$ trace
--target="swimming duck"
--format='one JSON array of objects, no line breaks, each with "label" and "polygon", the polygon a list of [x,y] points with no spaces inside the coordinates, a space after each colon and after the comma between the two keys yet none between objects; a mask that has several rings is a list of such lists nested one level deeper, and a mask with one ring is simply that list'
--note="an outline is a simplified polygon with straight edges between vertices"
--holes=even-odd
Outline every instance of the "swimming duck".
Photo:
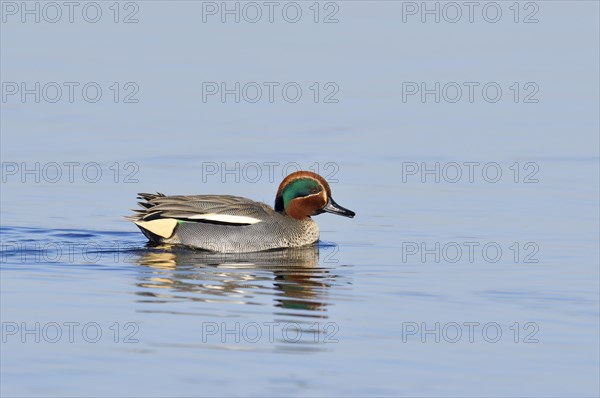
[{"label": "swimming duck", "polygon": [[298,171],[287,176],[280,184],[276,195],[274,207],[242,197],[221,195],[166,196],[162,194],[138,193],[138,199],[144,200],[138,203],[143,209],[133,210],[137,213],[127,218],[135,223],[151,242],[183,245],[199,249],[224,253],[234,253],[253,252],[275,249],[306,246],[315,243],[319,238],[319,229],[316,223],[311,217],[325,212],[353,218],[355,213],[337,204],[331,196],[331,190],[326,180],[318,174],[307,171]]}]

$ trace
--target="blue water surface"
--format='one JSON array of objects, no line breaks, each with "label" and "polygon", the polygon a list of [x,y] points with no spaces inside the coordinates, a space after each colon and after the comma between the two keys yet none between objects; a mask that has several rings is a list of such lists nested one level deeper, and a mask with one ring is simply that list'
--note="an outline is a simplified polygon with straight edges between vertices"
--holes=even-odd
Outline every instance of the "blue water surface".
[{"label": "blue water surface", "polygon": [[[51,22],[55,11],[40,4],[40,21],[21,17],[21,2],[2,2],[1,49],[1,217],[0,310],[2,329],[0,364],[1,396],[599,396],[599,119],[598,2],[498,2],[501,18],[493,23],[493,5],[479,4],[470,23],[466,7],[457,23],[445,2],[426,2],[441,13],[439,22],[421,13],[421,2],[357,1],[280,3],[269,22],[267,8],[259,3],[262,19],[252,23],[254,9],[242,2],[226,4],[241,13],[239,22],[221,13],[222,2],[96,2],[103,13],[96,23],[85,21],[76,7],[72,24],[64,7],[61,21]],[[316,216],[322,239],[315,247],[244,255],[223,255],[167,246],[152,247],[134,225],[123,218],[135,208],[137,192],[239,195],[272,204],[280,180],[298,168],[317,171],[329,180],[335,201],[357,213],[353,220],[328,214]],[[103,91],[97,102],[90,101],[97,86]],[[293,7],[301,7],[300,20],[292,18]],[[56,86],[62,87],[62,96],[54,102]],[[472,102],[468,97],[468,86],[476,87]]]}]

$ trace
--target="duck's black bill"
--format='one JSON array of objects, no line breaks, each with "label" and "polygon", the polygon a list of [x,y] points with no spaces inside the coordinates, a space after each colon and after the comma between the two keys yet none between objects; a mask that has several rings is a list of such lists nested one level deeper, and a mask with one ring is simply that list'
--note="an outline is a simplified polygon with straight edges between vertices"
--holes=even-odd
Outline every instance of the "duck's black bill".
[{"label": "duck's black bill", "polygon": [[322,210],[322,211],[351,218],[355,217],[355,212],[354,212],[339,205],[331,198],[329,198],[328,202]]}]

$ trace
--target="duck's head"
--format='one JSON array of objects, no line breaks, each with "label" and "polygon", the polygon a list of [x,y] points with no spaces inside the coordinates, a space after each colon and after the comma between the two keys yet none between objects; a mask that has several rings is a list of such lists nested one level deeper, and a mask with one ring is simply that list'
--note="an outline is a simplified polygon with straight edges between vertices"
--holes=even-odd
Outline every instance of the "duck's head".
[{"label": "duck's head", "polygon": [[293,218],[299,220],[326,212],[352,218],[356,213],[337,204],[331,196],[331,190],[326,180],[318,174],[308,171],[298,171],[287,176],[281,183],[278,189],[275,202],[275,210],[284,213]]}]

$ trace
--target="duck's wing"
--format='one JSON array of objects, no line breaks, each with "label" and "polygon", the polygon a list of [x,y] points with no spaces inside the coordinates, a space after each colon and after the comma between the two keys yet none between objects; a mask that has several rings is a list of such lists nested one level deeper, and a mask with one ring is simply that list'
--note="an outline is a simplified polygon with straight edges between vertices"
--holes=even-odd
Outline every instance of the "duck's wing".
[{"label": "duck's wing", "polygon": [[137,202],[143,209],[137,209],[135,214],[127,218],[135,222],[147,222],[160,219],[167,219],[229,225],[249,225],[261,222],[273,214],[274,210],[269,205],[241,197],[225,195],[166,196],[160,193],[155,194],[141,193],[137,197],[143,201]]}]

